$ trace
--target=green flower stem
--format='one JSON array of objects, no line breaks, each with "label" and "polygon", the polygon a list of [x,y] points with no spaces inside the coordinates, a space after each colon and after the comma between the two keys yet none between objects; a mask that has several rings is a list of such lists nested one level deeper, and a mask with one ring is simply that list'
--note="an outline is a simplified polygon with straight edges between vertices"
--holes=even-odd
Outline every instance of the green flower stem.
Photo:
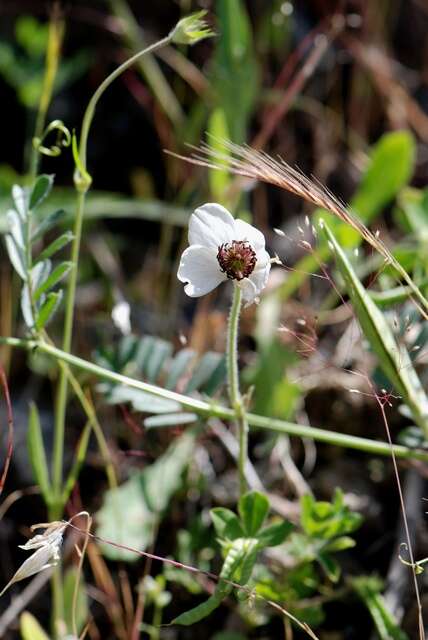
[{"label": "green flower stem", "polygon": [[[204,417],[215,417],[225,420],[234,420],[235,412],[229,408],[188,396],[120,374],[66,352],[42,341],[30,340],[8,337],[0,337],[0,344],[5,344],[17,348],[22,348],[31,351],[37,349],[55,359],[65,362],[74,367],[108,381],[147,392],[155,396],[176,401],[185,409],[192,411]],[[248,423],[251,427],[273,431],[303,438],[308,438],[336,446],[355,449],[374,455],[389,456],[393,450],[397,458],[428,461],[428,452],[420,449],[412,449],[399,445],[393,445],[392,449],[387,443],[340,433],[326,429],[322,429],[248,413],[246,415]]]},{"label": "green flower stem", "polygon": [[[56,399],[52,476],[52,485],[55,498],[54,511],[51,515],[56,519],[61,516],[61,500],[63,472],[63,459],[66,411],[68,388],[68,379],[65,371],[60,369]],[[74,229],[74,236],[71,253],[72,268],[69,277],[66,296],[63,338],[63,348],[64,352],[70,352],[74,317],[75,295],[77,283],[77,269],[79,257],[85,198],[85,192],[79,190],[78,194],[77,207]]]},{"label": "green flower stem", "polygon": [[243,495],[247,489],[245,472],[248,455],[248,424],[243,400],[240,392],[238,362],[238,343],[239,321],[240,313],[242,302],[242,289],[234,283],[232,304],[229,315],[228,326],[226,355],[227,361],[228,389],[230,404],[234,412],[238,430],[239,453],[238,458],[238,465],[239,487],[240,495]]},{"label": "green flower stem", "polygon": [[54,638],[61,638],[65,635],[63,626],[65,626],[64,617],[64,603],[63,580],[62,563],[60,562],[54,567],[51,580],[52,598],[52,613],[51,615],[52,627]]},{"label": "green flower stem", "polygon": [[[83,119],[78,155],[75,159],[77,163],[75,178],[75,183],[78,195],[74,229],[74,237],[71,252],[71,260],[73,265],[68,282],[65,306],[65,315],[63,337],[63,351],[69,353],[71,348],[74,318],[75,298],[77,282],[77,276],[86,194],[90,187],[91,181],[86,165],[88,137],[98,101],[113,81],[143,56],[153,52],[169,43],[172,35],[168,36],[134,55],[113,71],[99,86],[90,100],[85,112]],[[54,495],[54,502],[51,515],[55,518],[61,517],[61,500],[63,476],[63,459],[66,411],[68,387],[68,381],[66,373],[63,368],[60,372],[56,399],[52,475],[52,483]]]},{"label": "green flower stem", "polygon": [[[167,115],[175,127],[181,126],[184,121],[184,114],[179,101],[166,80],[155,58],[150,55],[140,60],[139,65],[140,69],[157,100],[160,106]],[[131,50],[141,50],[144,46],[143,33],[139,25],[126,0],[109,0],[112,13],[123,23],[123,38],[126,44],[130,46]]]},{"label": "green flower stem", "polygon": [[152,53],[170,43],[173,35],[169,34],[168,36],[138,52],[115,69],[99,86],[90,100],[86,109],[83,120],[79,148],[79,156],[84,169],[86,170],[86,156],[88,137],[90,128],[94,115],[97,104],[102,95],[112,82],[126,70],[137,62],[144,56]]}]

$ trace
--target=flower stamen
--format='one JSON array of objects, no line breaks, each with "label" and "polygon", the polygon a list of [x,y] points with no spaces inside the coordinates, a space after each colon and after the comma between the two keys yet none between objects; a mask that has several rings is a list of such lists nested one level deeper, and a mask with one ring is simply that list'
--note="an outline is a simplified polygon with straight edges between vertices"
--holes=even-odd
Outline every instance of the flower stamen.
[{"label": "flower stamen", "polygon": [[222,272],[226,274],[229,279],[234,279],[239,281],[249,276],[254,270],[257,260],[256,253],[247,241],[239,241],[235,240],[230,243],[224,243],[218,247],[217,259],[219,263]]}]

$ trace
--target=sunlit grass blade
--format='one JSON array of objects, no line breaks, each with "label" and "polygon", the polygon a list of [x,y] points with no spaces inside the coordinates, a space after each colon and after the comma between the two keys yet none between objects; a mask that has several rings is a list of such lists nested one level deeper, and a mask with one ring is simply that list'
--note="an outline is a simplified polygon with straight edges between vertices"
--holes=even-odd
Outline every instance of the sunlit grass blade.
[{"label": "sunlit grass blade", "polygon": [[324,222],[323,229],[340,271],[345,281],[347,292],[350,297],[363,333],[377,357],[383,371],[409,408],[415,421],[428,438],[428,399],[406,349],[403,345],[398,344],[386,319],[374,302],[356,275],[354,269],[329,227]]}]

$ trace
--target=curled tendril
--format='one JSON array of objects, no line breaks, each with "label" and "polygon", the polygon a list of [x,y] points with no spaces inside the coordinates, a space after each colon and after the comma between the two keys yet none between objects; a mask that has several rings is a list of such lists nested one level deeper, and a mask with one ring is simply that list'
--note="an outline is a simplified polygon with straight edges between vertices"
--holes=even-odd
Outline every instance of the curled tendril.
[{"label": "curled tendril", "polygon": [[400,544],[400,552],[398,556],[400,561],[405,565],[411,567],[414,571],[416,575],[423,573],[424,569],[423,565],[428,562],[428,558],[425,558],[414,563],[408,561],[403,558],[401,554],[401,550],[404,549],[407,553],[408,549],[408,545],[404,542]]},{"label": "curled tendril", "polygon": [[[63,148],[69,147],[71,143],[72,137],[71,133],[61,120],[54,120],[45,129],[41,137],[34,137],[32,141],[33,147],[38,153],[52,157],[56,157],[60,155]],[[45,140],[52,132],[56,132],[56,137],[54,143],[50,146],[46,146],[43,144]]]}]

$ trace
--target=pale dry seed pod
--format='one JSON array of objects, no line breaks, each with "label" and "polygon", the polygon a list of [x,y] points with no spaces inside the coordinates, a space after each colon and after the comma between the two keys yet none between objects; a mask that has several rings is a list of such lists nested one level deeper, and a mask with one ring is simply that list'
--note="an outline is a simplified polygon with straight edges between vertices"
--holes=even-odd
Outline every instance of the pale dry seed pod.
[{"label": "pale dry seed pod", "polygon": [[60,551],[62,544],[64,531],[69,523],[61,521],[55,522],[34,525],[30,528],[33,530],[46,527],[44,534],[37,534],[23,545],[18,545],[21,549],[28,550],[35,549],[34,553],[24,561],[11,579],[0,593],[0,597],[4,594],[9,587],[13,584],[54,566],[60,561]]}]

